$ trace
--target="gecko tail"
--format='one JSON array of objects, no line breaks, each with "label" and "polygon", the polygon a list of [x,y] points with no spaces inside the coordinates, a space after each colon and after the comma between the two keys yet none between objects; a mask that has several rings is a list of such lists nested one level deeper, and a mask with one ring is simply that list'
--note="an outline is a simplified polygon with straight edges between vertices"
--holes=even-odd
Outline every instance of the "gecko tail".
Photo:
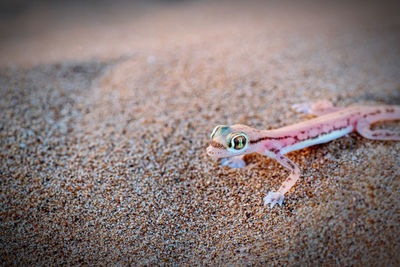
[{"label": "gecko tail", "polygon": [[367,117],[366,119],[370,125],[371,124],[381,121],[396,120],[400,120],[400,106],[383,106],[376,108],[372,108],[370,112],[366,113]]},{"label": "gecko tail", "polygon": [[400,106],[387,106],[385,107],[386,115],[389,119],[390,120],[400,120]]},{"label": "gecko tail", "polygon": [[400,133],[389,130],[380,129],[376,130],[371,130],[371,125],[376,122],[380,121],[395,120],[400,120],[400,107],[396,106],[385,106],[378,109],[374,109],[374,111],[367,113],[367,117],[360,119],[357,123],[356,127],[356,131],[361,135],[366,138],[374,140],[383,140],[400,141]]}]

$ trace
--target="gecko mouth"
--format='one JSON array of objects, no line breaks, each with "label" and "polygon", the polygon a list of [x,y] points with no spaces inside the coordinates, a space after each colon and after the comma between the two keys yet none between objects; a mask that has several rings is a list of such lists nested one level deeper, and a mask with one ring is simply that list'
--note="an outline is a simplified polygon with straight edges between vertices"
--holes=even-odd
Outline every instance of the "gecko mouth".
[{"label": "gecko mouth", "polygon": [[207,147],[206,152],[208,156],[209,154],[209,156],[218,158],[219,157],[224,157],[223,152],[225,151],[219,151],[219,149],[214,149],[216,148],[215,147],[211,146],[211,145]]}]

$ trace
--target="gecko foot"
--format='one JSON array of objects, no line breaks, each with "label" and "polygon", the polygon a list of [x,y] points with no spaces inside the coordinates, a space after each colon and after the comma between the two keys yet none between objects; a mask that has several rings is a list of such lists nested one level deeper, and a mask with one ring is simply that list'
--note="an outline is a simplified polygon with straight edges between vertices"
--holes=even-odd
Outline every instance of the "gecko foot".
[{"label": "gecko foot", "polygon": [[246,166],[246,162],[243,160],[243,156],[234,156],[236,157],[223,158],[220,162],[221,166],[227,166],[231,168],[242,168]]},{"label": "gecko foot", "polygon": [[284,194],[277,192],[269,192],[267,196],[264,199],[264,206],[267,206],[269,203],[271,208],[276,204],[279,204],[281,207],[284,199]]},{"label": "gecko foot", "polygon": [[291,106],[291,108],[297,112],[301,113],[310,114],[314,115],[319,116],[334,112],[340,109],[338,108],[333,106],[332,102],[331,102],[327,100],[321,100],[315,103],[309,102],[298,103]]},{"label": "gecko foot", "polygon": [[305,103],[298,103],[291,106],[291,110],[292,109],[299,113],[306,113],[306,114],[310,112],[310,110],[311,104],[307,102],[303,102]]}]

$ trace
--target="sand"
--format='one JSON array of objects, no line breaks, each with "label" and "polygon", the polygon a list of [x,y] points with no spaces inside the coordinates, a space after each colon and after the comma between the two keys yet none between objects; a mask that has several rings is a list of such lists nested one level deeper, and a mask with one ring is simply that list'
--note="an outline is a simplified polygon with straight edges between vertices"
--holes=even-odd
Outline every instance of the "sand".
[{"label": "sand", "polygon": [[[276,190],[289,172],[273,160],[257,155],[245,156],[247,167],[243,169],[221,167],[204,153],[214,125],[240,123],[263,129],[272,129],[311,118],[287,108],[294,103],[329,99],[339,106],[355,104],[400,104],[400,22],[394,4],[352,3],[332,4],[276,2],[265,4],[197,1],[130,5],[123,2],[112,6],[104,3],[95,7],[90,2],[83,4],[32,5],[2,20],[0,54],[0,231],[0,256],[2,265],[240,265],[351,265],[400,266],[400,142],[369,141],[354,133],[329,143],[290,153],[288,157],[300,166],[303,174],[295,187],[290,191],[282,207],[264,208],[262,200],[269,190]],[[392,122],[375,126],[400,131],[400,123]]]}]

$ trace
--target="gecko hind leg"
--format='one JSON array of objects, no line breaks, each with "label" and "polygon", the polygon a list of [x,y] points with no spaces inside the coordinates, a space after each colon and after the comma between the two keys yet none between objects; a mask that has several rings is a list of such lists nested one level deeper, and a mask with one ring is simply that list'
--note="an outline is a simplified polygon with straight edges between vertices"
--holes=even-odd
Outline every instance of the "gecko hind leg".
[{"label": "gecko hind leg", "polygon": [[236,156],[232,157],[224,158],[221,159],[220,164],[222,166],[227,166],[231,168],[242,168],[246,166],[246,162],[243,159],[244,155],[239,155],[241,156]]},{"label": "gecko hind leg", "polygon": [[361,120],[357,123],[356,127],[356,130],[359,134],[365,138],[375,140],[387,140],[400,141],[400,134],[389,130],[372,130],[370,129],[371,125],[367,120]]},{"label": "gecko hind leg", "polygon": [[331,101],[327,100],[321,100],[314,103],[309,102],[305,102],[292,105],[291,108],[295,110],[297,112],[319,116],[325,115],[340,110],[340,108],[334,106]]}]

